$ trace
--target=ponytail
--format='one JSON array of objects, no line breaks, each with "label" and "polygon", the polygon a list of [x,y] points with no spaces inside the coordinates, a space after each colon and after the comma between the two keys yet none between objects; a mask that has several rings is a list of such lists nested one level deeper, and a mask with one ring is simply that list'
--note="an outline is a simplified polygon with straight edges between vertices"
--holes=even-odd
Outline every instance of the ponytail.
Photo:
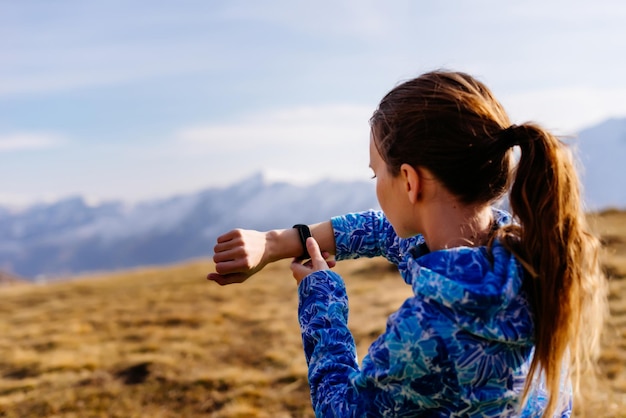
[{"label": "ponytail", "polygon": [[521,153],[510,195],[511,210],[520,225],[505,227],[498,232],[499,239],[519,258],[527,273],[526,287],[529,293],[535,319],[535,350],[524,392],[526,398],[534,378],[543,374],[550,395],[545,416],[552,416],[558,403],[558,397],[562,376],[569,359],[573,366],[575,389],[578,389],[581,373],[589,369],[597,353],[604,317],[606,284],[600,270],[598,258],[599,242],[589,231],[581,202],[580,189],[572,155],[566,145],[554,136],[532,123],[506,129],[504,136],[511,145],[519,145]]}]

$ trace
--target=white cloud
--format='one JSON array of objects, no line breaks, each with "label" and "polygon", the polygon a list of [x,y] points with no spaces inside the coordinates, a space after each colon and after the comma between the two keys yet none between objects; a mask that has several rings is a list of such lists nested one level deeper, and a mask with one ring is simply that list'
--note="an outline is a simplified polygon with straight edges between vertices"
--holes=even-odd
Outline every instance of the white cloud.
[{"label": "white cloud", "polygon": [[235,20],[248,20],[281,26],[287,28],[295,33],[306,33],[312,36],[329,38],[338,37],[353,37],[358,39],[373,40],[381,36],[387,36],[398,26],[394,22],[406,15],[407,5],[411,3],[404,0],[397,0],[391,3],[381,3],[374,0],[350,0],[339,2],[331,0],[325,0],[314,2],[301,2],[296,4],[287,0],[280,0],[269,2],[258,3],[250,2],[240,3],[234,2],[228,4],[222,12],[222,17]]},{"label": "white cloud", "polygon": [[80,47],[62,45],[44,50],[35,48],[27,51],[12,51],[0,53],[0,61],[8,63],[0,72],[0,96],[14,96],[25,93],[53,92],[85,87],[111,85],[140,81],[155,77],[177,75],[203,70],[208,71],[218,65],[208,60],[198,58],[208,46],[190,42],[182,45],[173,42],[161,43],[156,46],[148,42],[119,45],[112,42],[106,46]]},{"label": "white cloud", "polygon": [[264,111],[248,115],[227,123],[210,124],[182,129],[176,135],[176,149],[182,159],[189,162],[200,159],[204,175],[214,184],[227,184],[255,172],[264,172],[267,178],[274,180],[287,180],[291,182],[306,183],[323,179],[366,179],[372,174],[368,168],[369,120],[374,108],[354,105],[326,105]]},{"label": "white cloud", "polygon": [[371,107],[351,105],[329,105],[325,106],[312,106],[260,112],[246,116],[234,122],[191,127],[183,129],[176,134],[176,138],[194,152],[203,151],[212,153],[274,148],[278,147],[299,148],[310,146],[315,147],[337,147],[342,148],[357,145],[367,144],[369,129],[368,121],[373,111]]},{"label": "white cloud", "polygon": [[44,149],[55,148],[63,145],[66,141],[61,137],[55,134],[31,132],[18,132],[10,134],[0,135],[0,153],[6,152],[23,151],[30,151]]},{"label": "white cloud", "polygon": [[534,121],[543,125],[559,134],[570,135],[610,117],[626,117],[626,104],[623,99],[626,95],[626,88],[604,88],[572,87],[568,88],[538,90],[515,94],[504,97],[502,101],[509,114],[515,123],[519,123],[527,121]]}]

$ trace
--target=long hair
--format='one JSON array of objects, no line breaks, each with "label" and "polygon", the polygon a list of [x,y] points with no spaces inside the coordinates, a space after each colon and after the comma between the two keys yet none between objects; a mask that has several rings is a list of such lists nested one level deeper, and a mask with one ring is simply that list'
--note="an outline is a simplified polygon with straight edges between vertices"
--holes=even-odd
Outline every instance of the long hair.
[{"label": "long hair", "polygon": [[[509,191],[510,207],[517,223],[497,230],[493,239],[499,239],[518,259],[526,271],[524,286],[528,291],[535,321],[535,351],[525,385],[523,399],[528,395],[533,380],[543,373],[550,396],[544,416],[551,416],[557,405],[562,373],[571,360],[577,389],[581,373],[592,366],[596,356],[605,312],[606,283],[600,269],[598,257],[599,242],[589,231],[580,197],[579,182],[573,158],[566,144],[536,124],[512,125],[504,109],[485,85],[467,74],[457,72],[435,71],[398,85],[383,98],[370,121],[376,146],[392,175],[397,175],[403,163],[427,168],[462,202],[468,204],[491,204]],[[519,160],[515,168],[513,150],[518,145],[520,150]]]}]

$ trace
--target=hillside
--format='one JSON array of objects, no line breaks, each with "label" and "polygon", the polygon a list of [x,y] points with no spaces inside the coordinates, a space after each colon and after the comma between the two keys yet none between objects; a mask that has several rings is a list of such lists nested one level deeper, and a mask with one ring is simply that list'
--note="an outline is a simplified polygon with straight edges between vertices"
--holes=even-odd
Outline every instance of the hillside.
[{"label": "hillside", "polygon": [[[204,276],[212,269],[210,261],[201,261],[161,268],[134,270],[106,275],[85,277],[42,285],[24,284],[0,287],[0,417],[13,417],[312,417],[304,360],[296,315],[297,293],[286,261],[272,265],[245,284],[222,287],[206,282]],[[601,379],[598,384],[584,383],[590,399],[578,401],[581,411],[596,417],[622,417],[626,408],[626,213],[610,211],[593,217],[592,222],[605,244],[602,261],[610,275],[610,298],[612,317],[606,328],[603,353],[600,363]],[[384,330],[386,318],[411,293],[386,262],[378,260],[357,260],[340,263],[336,269],[346,277],[351,306],[350,326],[355,336],[361,359],[372,340]]]},{"label": "hillside", "polygon": [[21,283],[25,280],[12,274],[7,273],[3,271],[0,271],[0,286],[5,285],[9,285]]}]

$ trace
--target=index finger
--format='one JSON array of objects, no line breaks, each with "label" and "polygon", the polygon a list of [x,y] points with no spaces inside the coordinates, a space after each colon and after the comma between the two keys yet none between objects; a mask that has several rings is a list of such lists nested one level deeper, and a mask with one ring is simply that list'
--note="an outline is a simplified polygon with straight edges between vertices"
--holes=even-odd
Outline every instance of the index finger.
[{"label": "index finger", "polygon": [[227,242],[236,238],[241,237],[241,230],[239,229],[234,229],[223,234],[217,238],[217,243],[222,243]]},{"label": "index finger", "polygon": [[306,242],[307,250],[311,258],[312,263],[312,267],[317,270],[323,269],[327,269],[328,266],[321,253],[319,246],[317,242],[313,237],[309,237]]},{"label": "index finger", "polygon": [[240,230],[232,230],[222,235],[217,238],[217,243],[214,247],[214,253],[218,254],[217,253],[229,250],[236,247],[241,245],[243,242],[242,235]]}]

